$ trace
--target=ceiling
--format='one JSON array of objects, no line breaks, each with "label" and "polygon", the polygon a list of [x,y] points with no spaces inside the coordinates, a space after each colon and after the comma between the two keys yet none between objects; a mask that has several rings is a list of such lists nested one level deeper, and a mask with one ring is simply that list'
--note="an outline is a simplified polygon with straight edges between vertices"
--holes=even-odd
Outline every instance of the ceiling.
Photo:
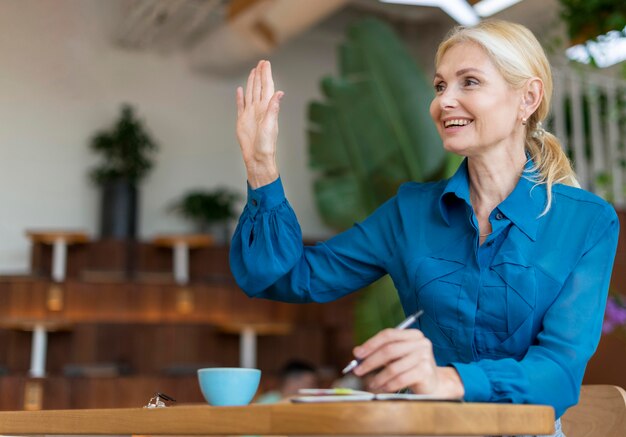
[{"label": "ceiling", "polygon": [[[217,72],[231,70],[269,53],[294,36],[316,25],[346,16],[377,15],[387,20],[408,26],[436,23],[448,29],[455,21],[439,8],[383,3],[378,0],[138,0],[119,0],[110,3],[118,16],[115,42],[128,49],[164,52],[183,51],[189,52],[193,64],[197,69]],[[538,33],[553,26],[558,17],[558,0],[525,0],[497,14],[497,17],[522,23]]]}]

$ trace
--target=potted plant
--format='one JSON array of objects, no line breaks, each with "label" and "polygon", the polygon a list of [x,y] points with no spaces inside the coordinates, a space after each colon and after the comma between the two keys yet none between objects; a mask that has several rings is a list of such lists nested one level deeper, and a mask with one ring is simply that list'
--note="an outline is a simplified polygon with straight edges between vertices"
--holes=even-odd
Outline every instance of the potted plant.
[{"label": "potted plant", "polygon": [[[399,185],[407,181],[429,181],[452,175],[462,160],[459,156],[445,153],[435,126],[431,121],[428,108],[433,94],[433,87],[408,51],[404,43],[386,23],[376,19],[366,19],[353,25],[349,30],[347,41],[339,48],[339,75],[324,77],[320,83],[324,100],[311,102],[308,109],[309,164],[318,174],[313,186],[319,214],[327,225],[341,231],[364,219],[380,205],[396,193]],[[355,308],[355,342],[361,343],[384,328],[397,325],[405,317],[392,280],[387,275],[367,288],[357,301]]]},{"label": "potted plant", "polygon": [[561,7],[561,16],[566,24],[568,33],[572,44],[583,44],[589,40],[594,40],[599,36],[611,31],[618,31],[624,33],[626,26],[626,3],[622,0],[588,0],[584,1],[576,0],[559,0]]},{"label": "potted plant", "polygon": [[177,213],[194,224],[195,231],[201,233],[212,233],[218,243],[226,243],[230,238],[229,221],[237,217],[234,209],[235,203],[241,198],[240,194],[225,187],[219,187],[213,190],[204,190],[200,189],[187,192],[181,199],[176,201],[169,207],[170,211]]},{"label": "potted plant", "polygon": [[154,164],[153,158],[158,146],[145,129],[142,121],[136,118],[133,107],[127,104],[123,104],[119,118],[111,128],[95,133],[90,142],[90,148],[96,153],[102,156],[103,161],[90,172],[91,179],[102,189],[100,231],[100,238],[134,239],[137,233],[138,201],[138,185],[147,176]]}]

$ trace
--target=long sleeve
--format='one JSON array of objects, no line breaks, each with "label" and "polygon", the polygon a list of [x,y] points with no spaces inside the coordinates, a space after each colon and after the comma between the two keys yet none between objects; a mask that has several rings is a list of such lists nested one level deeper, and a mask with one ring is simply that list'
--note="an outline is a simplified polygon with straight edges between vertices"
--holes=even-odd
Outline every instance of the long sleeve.
[{"label": "long sleeve", "polygon": [[535,342],[520,361],[510,358],[495,360],[486,359],[471,363],[452,363],[460,375],[465,387],[465,400],[470,401],[528,403],[552,405],[559,418],[569,406],[576,405],[586,365],[596,348],[600,338],[602,322],[619,232],[618,220],[613,208],[607,208],[605,213],[598,218],[589,233],[589,244],[566,281],[562,289],[544,316],[542,328]]},{"label": "long sleeve", "polygon": [[250,297],[260,297],[289,302],[324,302],[334,300],[373,282],[387,272],[386,265],[393,258],[394,222],[398,218],[395,200],[391,199],[363,222],[327,241],[313,246],[303,247],[301,230],[294,212],[285,197],[280,178],[272,183],[254,190],[248,188],[248,200],[240,219],[232,240],[230,254],[230,267],[238,284]]}]

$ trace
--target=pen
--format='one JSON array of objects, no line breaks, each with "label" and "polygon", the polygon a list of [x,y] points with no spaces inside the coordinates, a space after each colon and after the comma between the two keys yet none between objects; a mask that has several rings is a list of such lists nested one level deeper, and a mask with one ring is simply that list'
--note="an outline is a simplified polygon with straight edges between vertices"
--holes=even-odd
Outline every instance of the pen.
[{"label": "pen", "polygon": [[[405,320],[395,327],[395,329],[402,330],[406,329],[410,326],[423,314],[423,310],[420,310],[406,318]],[[342,370],[342,374],[346,374],[350,372],[356,368],[363,360],[358,358],[353,360]]]}]

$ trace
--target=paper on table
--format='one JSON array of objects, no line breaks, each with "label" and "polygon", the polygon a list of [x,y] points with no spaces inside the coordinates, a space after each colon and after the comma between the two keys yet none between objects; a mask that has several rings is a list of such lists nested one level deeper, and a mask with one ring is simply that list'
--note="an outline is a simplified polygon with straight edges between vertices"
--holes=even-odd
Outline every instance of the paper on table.
[{"label": "paper on table", "polygon": [[318,403],[341,402],[352,402],[363,401],[382,400],[429,401],[448,401],[459,402],[463,399],[444,399],[437,396],[426,394],[396,393],[385,393],[375,394],[370,392],[341,388],[333,389],[299,389],[299,396],[291,398],[291,402],[298,403]]},{"label": "paper on table", "polygon": [[316,388],[312,388],[308,389],[300,389],[297,394],[302,395],[291,398],[291,402],[341,402],[364,401],[368,401],[373,399],[375,395],[369,392],[345,388],[320,389]]},{"label": "paper on table", "polygon": [[423,401],[438,401],[461,402],[463,398],[452,398],[454,399],[440,397],[440,396],[428,394],[399,393],[382,393],[374,395],[376,400],[400,400]]}]

